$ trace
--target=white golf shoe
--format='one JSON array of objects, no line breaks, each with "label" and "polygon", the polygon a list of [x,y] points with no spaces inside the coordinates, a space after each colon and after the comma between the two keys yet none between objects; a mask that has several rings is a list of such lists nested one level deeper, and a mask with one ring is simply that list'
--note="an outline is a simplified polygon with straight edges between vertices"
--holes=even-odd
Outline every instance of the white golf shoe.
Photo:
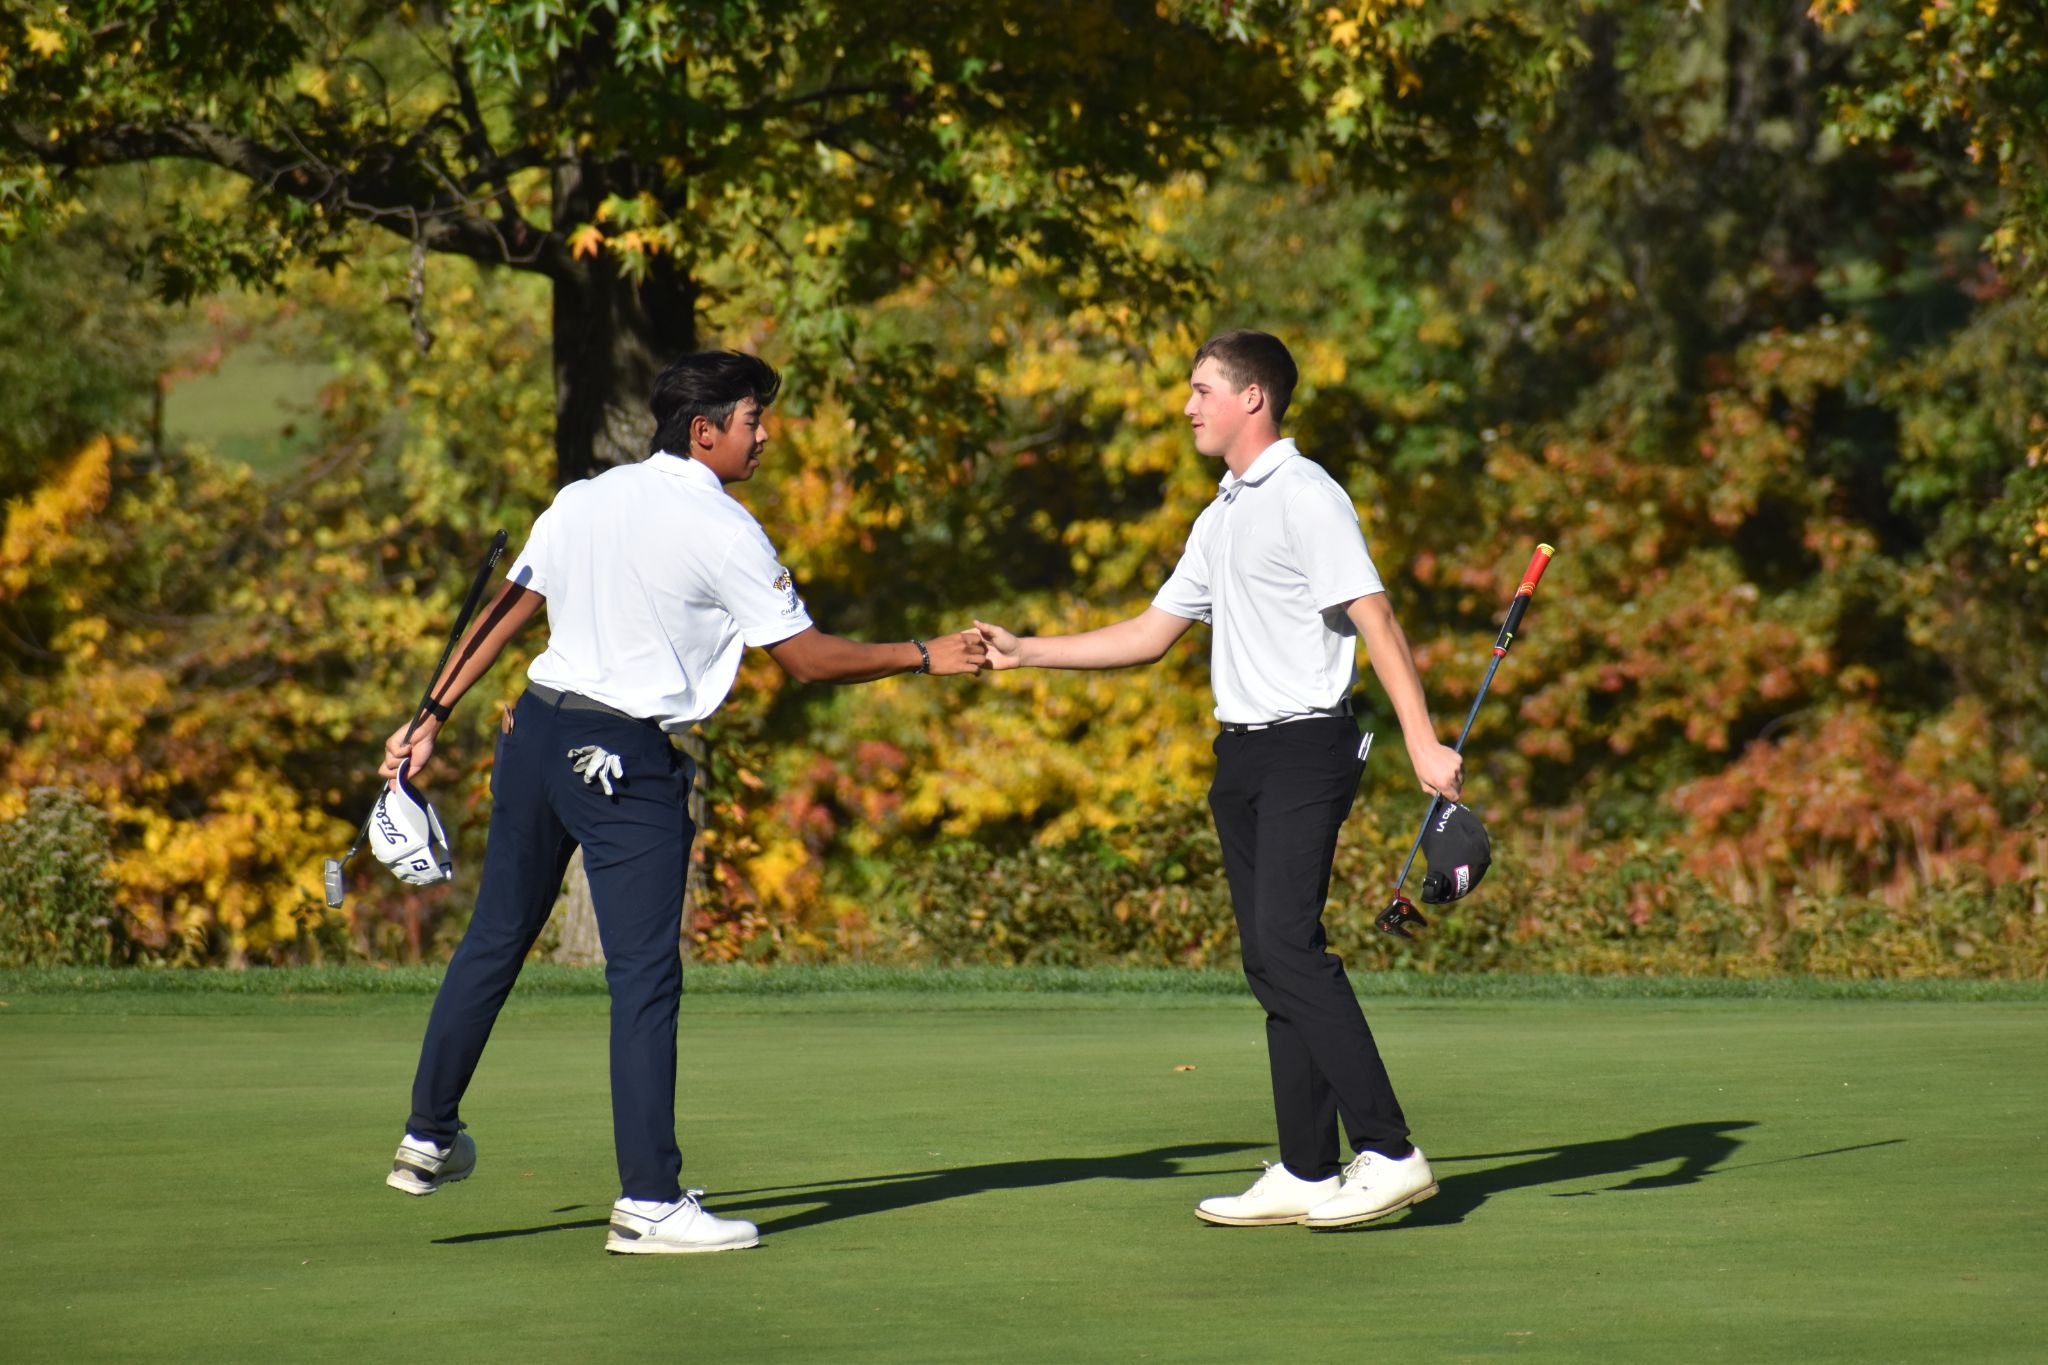
[{"label": "white golf shoe", "polygon": [[606,1250],[618,1254],[665,1254],[711,1252],[755,1247],[759,1240],[757,1226],[744,1220],[718,1218],[703,1209],[699,1200],[705,1191],[691,1188],[679,1201],[669,1203],[622,1198],[613,1204]]},{"label": "white golf shoe", "polygon": [[1232,1226],[1263,1226],[1301,1223],[1309,1211],[1337,1195],[1341,1184],[1335,1176],[1319,1181],[1303,1181],[1294,1176],[1283,1163],[1267,1163],[1262,1174],[1242,1195],[1210,1197],[1197,1205],[1196,1216],[1211,1223]]},{"label": "white golf shoe", "polygon": [[409,1195],[422,1196],[432,1194],[443,1185],[464,1179],[474,1172],[477,1156],[475,1143],[466,1132],[458,1132],[452,1144],[444,1148],[428,1139],[407,1133],[398,1148],[386,1184]]},{"label": "white golf shoe", "polygon": [[1406,1157],[1398,1160],[1374,1152],[1361,1152],[1345,1169],[1339,1191],[1309,1211],[1304,1221],[1310,1229],[1342,1227],[1377,1219],[1438,1194],[1438,1185],[1423,1153],[1418,1146]]}]

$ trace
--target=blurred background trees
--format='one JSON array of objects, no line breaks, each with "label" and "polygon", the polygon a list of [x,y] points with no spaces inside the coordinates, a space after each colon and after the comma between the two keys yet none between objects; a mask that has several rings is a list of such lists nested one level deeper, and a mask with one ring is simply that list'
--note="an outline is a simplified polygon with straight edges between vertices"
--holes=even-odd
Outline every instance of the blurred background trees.
[{"label": "blurred background trees", "polygon": [[[1374,939],[1367,926],[1421,810],[1395,748],[1374,763],[1340,859],[1333,925],[1354,961],[1604,970],[2041,971],[2044,937],[2048,395],[2042,394],[2042,35],[2016,7],[1965,4],[1868,15],[1834,3],[1045,6],[593,5],[275,7],[243,25],[215,6],[13,4],[0,15],[0,380],[1,851],[47,825],[29,791],[67,787],[106,819],[97,836],[65,806],[65,840],[105,839],[119,924],[105,951],[191,962],[434,956],[458,933],[469,891],[358,878],[346,919],[317,904],[318,859],[347,844],[377,740],[411,700],[489,530],[522,532],[559,477],[634,454],[648,367],[693,342],[755,348],[791,374],[766,468],[745,489],[827,629],[895,638],[993,618],[1022,629],[1078,629],[1137,611],[1164,577],[1217,475],[1190,451],[1178,410],[1193,346],[1223,325],[1276,330],[1303,363],[1293,434],[1351,490],[1447,728],[1470,702],[1510,579],[1538,538],[1562,551],[1474,735],[1471,768],[1501,861],[1423,946]],[[714,957],[901,956],[1228,962],[1233,949],[1206,831],[1206,640],[1148,671],[800,689],[756,655],[705,736],[707,819],[692,949]],[[477,865],[495,707],[521,684],[512,658],[462,708],[437,797]]]}]

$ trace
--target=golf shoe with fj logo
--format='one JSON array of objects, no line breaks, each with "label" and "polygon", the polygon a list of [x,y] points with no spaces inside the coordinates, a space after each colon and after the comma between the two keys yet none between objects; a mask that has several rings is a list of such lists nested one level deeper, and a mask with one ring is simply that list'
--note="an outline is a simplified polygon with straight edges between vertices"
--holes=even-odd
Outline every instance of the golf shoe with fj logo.
[{"label": "golf shoe with fj logo", "polygon": [[618,1254],[664,1254],[710,1252],[755,1247],[759,1240],[757,1226],[744,1220],[718,1218],[701,1208],[702,1189],[690,1189],[676,1202],[661,1202],[621,1198],[612,1207],[606,1250]]}]

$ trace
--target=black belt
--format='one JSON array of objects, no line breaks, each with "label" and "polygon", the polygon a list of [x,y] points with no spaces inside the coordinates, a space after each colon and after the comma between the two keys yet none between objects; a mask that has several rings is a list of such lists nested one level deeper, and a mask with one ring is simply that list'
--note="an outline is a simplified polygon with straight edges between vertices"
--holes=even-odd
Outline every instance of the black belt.
[{"label": "black belt", "polygon": [[1304,720],[1331,718],[1348,718],[1354,714],[1353,702],[1347,697],[1333,708],[1287,717],[1273,721],[1253,723],[1242,723],[1226,722],[1220,724],[1223,733],[1238,734],[1260,731]]},{"label": "black belt", "polygon": [[564,710],[573,710],[597,712],[661,730],[660,723],[649,718],[637,716],[601,701],[574,692],[559,690],[529,681],[526,691],[545,704]]}]

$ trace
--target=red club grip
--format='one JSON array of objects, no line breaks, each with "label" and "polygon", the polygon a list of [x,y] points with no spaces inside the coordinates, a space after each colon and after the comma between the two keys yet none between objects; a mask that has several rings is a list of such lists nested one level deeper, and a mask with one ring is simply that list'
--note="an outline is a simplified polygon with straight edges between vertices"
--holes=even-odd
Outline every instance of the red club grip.
[{"label": "red club grip", "polygon": [[1553,547],[1547,544],[1539,544],[1524,574],[1523,579],[1511,604],[1494,649],[1495,656],[1504,656],[1518,630],[1534,591],[1555,552]]},{"label": "red club grip", "polygon": [[1555,552],[1554,547],[1547,544],[1539,544],[1534,553],[1524,574],[1517,596],[1526,597],[1532,595]]}]

